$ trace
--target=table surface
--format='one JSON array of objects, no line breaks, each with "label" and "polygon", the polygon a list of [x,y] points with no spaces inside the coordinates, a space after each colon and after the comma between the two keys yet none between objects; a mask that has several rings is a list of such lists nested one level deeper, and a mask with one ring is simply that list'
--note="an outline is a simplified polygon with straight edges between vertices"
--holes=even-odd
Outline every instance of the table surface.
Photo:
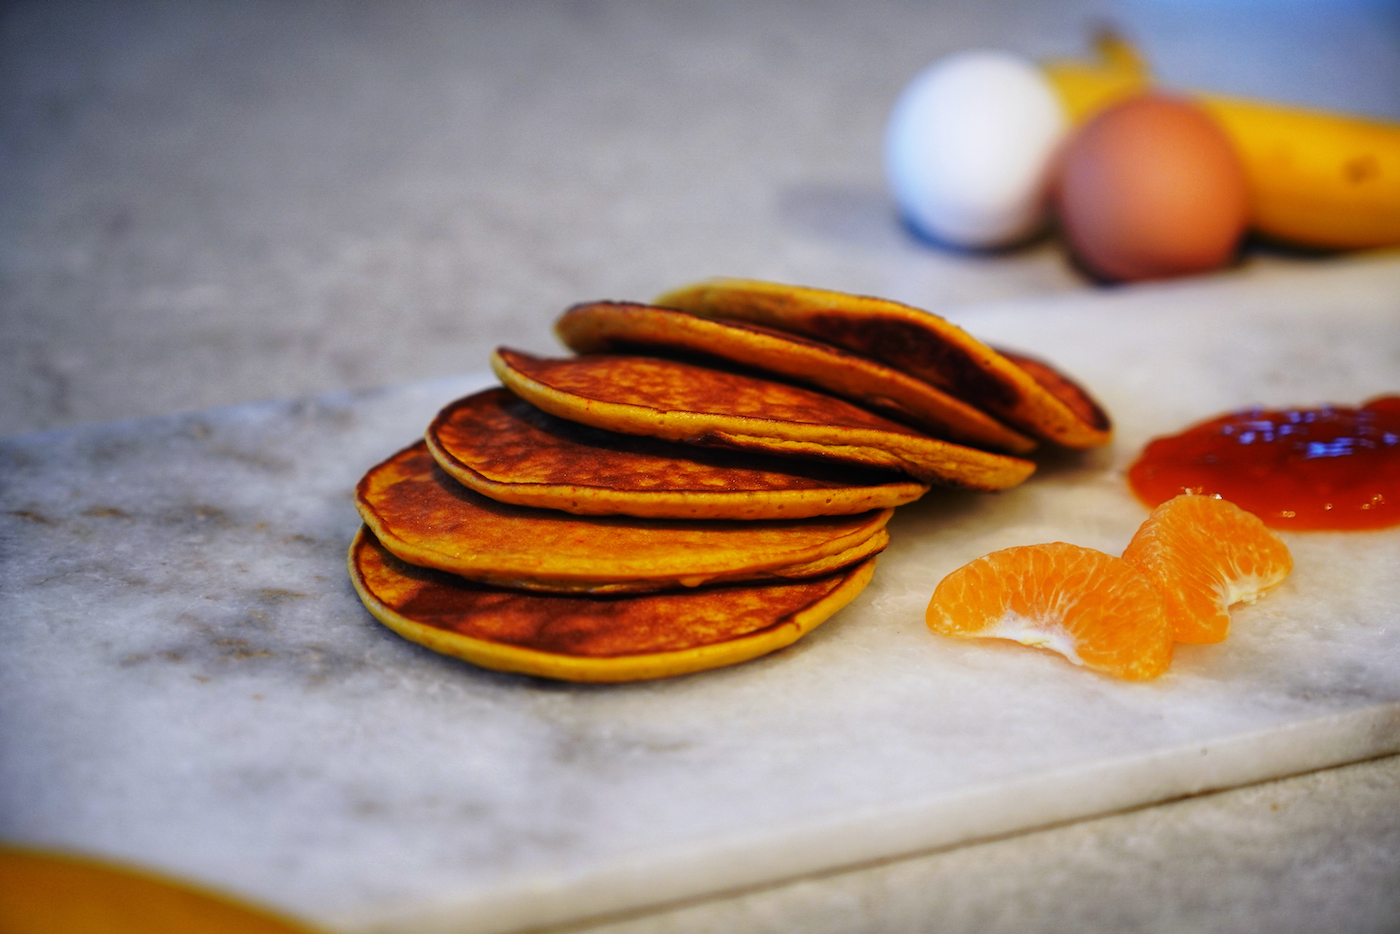
[{"label": "table surface", "polygon": [[[1091,293],[1052,238],[996,257],[947,253],[914,240],[895,223],[879,182],[879,130],[890,101],[912,74],[942,53],[979,44],[1039,55],[1079,52],[1090,23],[1111,18],[1138,40],[1168,82],[1400,116],[1400,26],[1393,6],[1358,2],[1270,15],[1190,3],[1001,4],[929,10],[894,4],[529,5],[393,6],[11,4],[0,14],[3,194],[0,198],[0,431],[12,433],[475,371],[496,343],[552,351],[549,323],[566,304],[587,298],[638,298],[711,273],[756,276],[882,294],[955,315],[983,305]],[[914,930],[934,912],[945,930],[1395,929],[1400,912],[1400,764],[1386,759],[935,853],[608,923],[608,930]],[[1258,283],[1337,261],[1253,248],[1243,263]],[[24,824],[24,801],[4,799],[5,835]]]}]

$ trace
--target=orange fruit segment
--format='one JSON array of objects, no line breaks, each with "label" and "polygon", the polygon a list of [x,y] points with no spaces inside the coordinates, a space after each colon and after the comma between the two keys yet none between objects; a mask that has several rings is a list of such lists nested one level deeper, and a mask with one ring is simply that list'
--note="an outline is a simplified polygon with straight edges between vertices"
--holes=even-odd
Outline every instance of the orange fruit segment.
[{"label": "orange fruit segment", "polygon": [[930,630],[943,635],[978,638],[1002,638],[1058,652],[1074,663],[1126,679],[1143,681],[1165,672],[1172,658],[1173,637],[1163,597],[1143,573],[1120,559],[1098,551],[1060,542],[1010,548],[985,555],[949,574],[937,585],[925,616]]},{"label": "orange fruit segment", "polygon": [[1292,557],[1283,541],[1256,516],[1225,500],[1213,496],[1184,494],[1159,505],[1140,528],[1123,553],[1123,560],[1141,570],[1162,593],[1177,641],[1189,643],[1215,643],[1226,639],[1230,626],[1229,607],[1239,602],[1252,602],[1287,577],[1292,568]]}]

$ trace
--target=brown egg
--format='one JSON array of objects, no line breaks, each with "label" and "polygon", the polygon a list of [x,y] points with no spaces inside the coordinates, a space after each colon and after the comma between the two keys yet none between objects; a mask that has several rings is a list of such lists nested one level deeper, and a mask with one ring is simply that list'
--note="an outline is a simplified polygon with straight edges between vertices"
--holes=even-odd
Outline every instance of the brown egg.
[{"label": "brown egg", "polygon": [[1074,252],[1090,271],[1107,279],[1130,281],[1198,273],[1221,267],[1231,260],[1248,219],[1248,195],[1241,162],[1224,134],[1204,111],[1183,99],[1150,94],[1116,105],[1094,118],[1068,142],[1062,154],[1056,186],[1056,200],[1062,226]]}]

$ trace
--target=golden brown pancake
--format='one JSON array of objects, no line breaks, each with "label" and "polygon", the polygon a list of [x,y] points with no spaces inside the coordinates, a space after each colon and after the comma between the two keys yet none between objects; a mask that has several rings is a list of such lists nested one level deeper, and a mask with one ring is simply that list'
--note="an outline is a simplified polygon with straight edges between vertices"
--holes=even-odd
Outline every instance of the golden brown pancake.
[{"label": "golden brown pancake", "polygon": [[405,638],[437,651],[488,668],[572,681],[609,682],[654,679],[739,663],[768,653],[796,641],[856,597],[873,574],[874,558],[833,574],[798,581],[758,585],[720,585],[643,595],[611,596],[525,593],[481,585],[400,561],[364,528],[350,547],[350,576],[364,604],[376,618]]},{"label": "golden brown pancake", "polygon": [[975,447],[1023,454],[1035,448],[1035,441],[1005,426],[978,409],[921,380],[836,347],[756,325],[703,318],[684,312],[633,303],[596,302],[573,306],[556,322],[555,331],[565,345],[579,353],[675,351],[710,355],[810,385],[914,425],[935,436]]},{"label": "golden brown pancake", "polygon": [[1024,371],[1042,387],[1067,406],[1083,424],[1093,426],[1102,431],[1105,439],[1102,443],[1106,443],[1111,434],[1111,422],[1106,412],[1084,389],[1044,361],[997,347],[997,352]]},{"label": "golden brown pancake", "polygon": [[772,454],[813,457],[902,471],[922,481],[982,490],[1004,489],[1020,483],[1034,471],[1033,463],[1018,458],[981,451],[932,438],[840,399],[787,384],[662,358],[602,354],[560,359],[545,359],[502,348],[491,357],[496,374],[513,392],[554,415],[603,429],[700,445],[754,450]]},{"label": "golden brown pancake", "polygon": [[889,300],[752,280],[718,279],[681,288],[659,296],[654,303],[707,317],[739,320],[808,336],[874,359],[927,382],[1033,436],[1075,449],[1105,445],[1112,435],[1109,420],[1084,391],[1043,363],[1030,372],[939,316]]},{"label": "golden brown pancake", "polygon": [[498,503],[457,483],[436,464],[425,443],[419,442],[368,471],[356,489],[356,505],[365,523],[388,549],[405,561],[498,586],[559,592],[634,592],[725,581],[817,576],[871,556],[889,543],[885,526],[893,510],[884,509],[848,516],[755,522],[666,520],[626,517],[579,517],[556,511]]},{"label": "golden brown pancake", "polygon": [[560,510],[579,515],[625,515],[659,518],[722,519],[772,519],[851,514],[896,506],[918,499],[929,488],[898,474],[693,446],[604,431],[547,414],[504,389],[496,388],[456,401],[443,409],[429,426],[425,439],[437,463],[459,482],[499,502]]}]

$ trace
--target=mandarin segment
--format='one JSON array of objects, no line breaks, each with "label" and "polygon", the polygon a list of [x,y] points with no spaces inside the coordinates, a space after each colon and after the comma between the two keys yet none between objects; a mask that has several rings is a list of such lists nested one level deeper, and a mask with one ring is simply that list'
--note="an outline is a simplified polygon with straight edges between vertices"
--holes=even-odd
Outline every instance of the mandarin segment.
[{"label": "mandarin segment", "polygon": [[1123,559],[1146,574],[1163,595],[1177,641],[1189,643],[1215,643],[1226,639],[1230,626],[1229,607],[1239,602],[1252,602],[1287,577],[1292,568],[1292,558],[1284,541],[1257,517],[1226,500],[1212,496],[1184,494],[1159,505],[1140,528],[1123,553]]},{"label": "mandarin segment", "polygon": [[1142,680],[1160,676],[1171,662],[1173,638],[1163,599],[1144,574],[1117,557],[1071,544],[1058,542],[1005,549],[979,558],[946,576],[936,587],[925,616],[929,628],[938,634],[972,638],[1001,638],[1056,651],[1075,663],[1125,679]]}]

